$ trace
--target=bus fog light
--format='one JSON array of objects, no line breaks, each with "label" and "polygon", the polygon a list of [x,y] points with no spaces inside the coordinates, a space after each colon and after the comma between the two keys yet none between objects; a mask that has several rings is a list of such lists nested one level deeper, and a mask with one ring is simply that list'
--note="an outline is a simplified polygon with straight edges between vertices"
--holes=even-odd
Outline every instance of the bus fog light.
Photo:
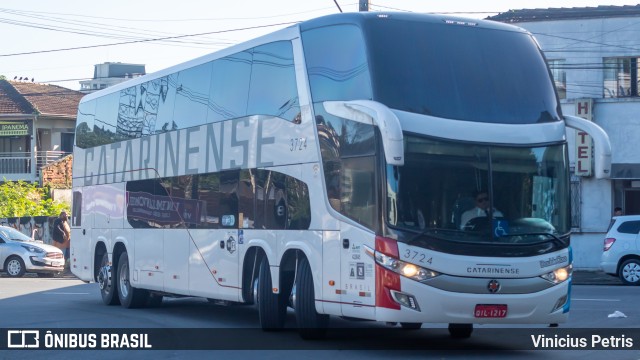
[{"label": "bus fog light", "polygon": [[564,295],[558,299],[552,311],[553,312],[563,307],[566,303],[568,298],[568,294],[566,294]]},{"label": "bus fog light", "polygon": [[390,290],[392,297],[396,302],[402,306],[409,308],[413,310],[420,311],[420,308],[414,296],[404,293],[393,290]]}]

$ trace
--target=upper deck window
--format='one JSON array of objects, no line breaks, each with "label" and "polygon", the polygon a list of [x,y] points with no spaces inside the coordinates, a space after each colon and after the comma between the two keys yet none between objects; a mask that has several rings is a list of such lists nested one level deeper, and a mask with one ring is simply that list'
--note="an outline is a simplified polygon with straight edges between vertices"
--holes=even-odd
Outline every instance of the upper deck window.
[{"label": "upper deck window", "polygon": [[313,102],[337,100],[371,99],[371,86],[365,46],[362,35],[362,31],[355,25],[334,25],[336,26],[323,27],[305,31],[302,36],[304,46],[305,58]]}]

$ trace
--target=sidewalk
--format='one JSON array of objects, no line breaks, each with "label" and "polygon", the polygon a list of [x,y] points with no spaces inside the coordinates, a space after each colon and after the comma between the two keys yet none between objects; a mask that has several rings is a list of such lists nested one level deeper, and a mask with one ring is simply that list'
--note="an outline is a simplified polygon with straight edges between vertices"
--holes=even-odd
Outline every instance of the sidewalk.
[{"label": "sidewalk", "polygon": [[601,271],[575,270],[574,269],[572,277],[572,284],[575,285],[623,285],[619,277],[612,276]]}]

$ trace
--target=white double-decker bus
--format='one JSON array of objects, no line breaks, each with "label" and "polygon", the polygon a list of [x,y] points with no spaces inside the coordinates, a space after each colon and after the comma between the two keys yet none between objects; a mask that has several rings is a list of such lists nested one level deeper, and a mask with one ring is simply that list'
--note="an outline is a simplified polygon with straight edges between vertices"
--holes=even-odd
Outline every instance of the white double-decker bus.
[{"label": "white double-decker bus", "polygon": [[[71,269],[82,280],[99,282],[104,303],[130,308],[158,304],[164,296],[191,296],[256,305],[263,329],[283,328],[288,306],[293,307],[303,337],[322,336],[332,316],[400,323],[405,328],[418,328],[423,323],[446,323],[453,337],[469,337],[475,324],[556,324],[566,321],[570,305],[571,270],[569,169],[566,126],[590,133],[594,139],[596,176],[608,177],[610,146],[606,134],[593,123],[563,115],[545,59],[530,32],[500,23],[415,14],[352,13],[314,19],[153,74],[147,75],[86,96],[79,105],[74,152]],[[492,204],[480,217],[464,213],[479,206],[476,201]]]}]

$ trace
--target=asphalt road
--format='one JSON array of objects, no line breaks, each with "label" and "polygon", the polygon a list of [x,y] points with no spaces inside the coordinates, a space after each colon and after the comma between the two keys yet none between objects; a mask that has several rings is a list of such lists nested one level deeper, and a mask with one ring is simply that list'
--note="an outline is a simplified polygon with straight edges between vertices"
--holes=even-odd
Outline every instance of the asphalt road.
[{"label": "asphalt road", "polygon": [[[471,339],[459,340],[449,338],[445,324],[426,324],[418,331],[402,331],[397,327],[371,322],[354,322],[332,317],[331,328],[327,340],[309,342],[300,339],[295,329],[295,317],[290,310],[285,331],[267,334],[259,330],[257,310],[249,306],[220,306],[198,298],[179,298],[165,299],[161,307],[152,309],[125,309],[120,306],[103,306],[97,284],[86,284],[70,278],[41,279],[37,278],[10,279],[3,276],[0,280],[0,329],[93,329],[97,328],[122,329],[184,329],[184,333],[175,333],[176,337],[199,333],[210,337],[208,344],[218,351],[147,350],[135,351],[135,358],[172,359],[196,356],[235,358],[277,358],[296,356],[307,358],[357,358],[435,357],[444,359],[455,358],[512,358],[615,359],[640,358],[640,351],[602,350],[558,351],[524,350],[516,343],[524,331],[526,337],[545,334],[546,326],[502,329],[495,326],[477,326]],[[578,285],[572,287],[571,317],[568,323],[561,325],[560,329],[577,329],[580,336],[606,330],[636,329],[632,336],[640,349],[640,311],[636,304],[640,288],[615,285]],[[49,359],[87,358],[108,359],[129,357],[132,351],[111,351],[89,350],[80,351],[52,350],[29,351],[21,350],[0,350],[0,359],[28,359],[35,355]],[[625,317],[609,317],[617,312]]]}]

